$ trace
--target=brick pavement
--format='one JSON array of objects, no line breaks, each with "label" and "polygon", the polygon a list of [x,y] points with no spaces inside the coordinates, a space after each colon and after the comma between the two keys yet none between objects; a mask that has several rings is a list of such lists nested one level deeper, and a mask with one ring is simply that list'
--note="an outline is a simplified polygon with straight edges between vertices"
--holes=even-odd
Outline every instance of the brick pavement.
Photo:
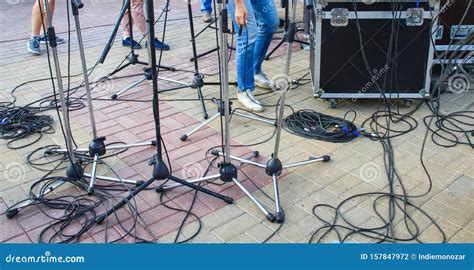
[{"label": "brick pavement", "polygon": [[[285,162],[298,160],[310,155],[330,154],[332,159],[330,163],[312,165],[290,170],[280,181],[283,207],[286,211],[287,220],[281,229],[269,242],[306,242],[317,227],[323,224],[311,214],[313,205],[320,203],[337,204],[352,194],[384,189],[387,185],[383,170],[383,152],[380,144],[363,138],[344,144],[335,144],[308,140],[283,132],[281,157]],[[425,161],[433,180],[433,190],[426,196],[413,200],[438,222],[451,242],[470,242],[474,241],[473,178],[474,153],[468,146],[460,146],[450,149],[438,147],[429,141],[426,146]],[[202,120],[200,105],[195,101],[172,101],[179,98],[193,99],[197,95],[191,88],[163,94],[161,103],[162,129],[176,176],[200,173],[205,165],[205,150],[219,142],[219,122],[215,121],[183,143],[178,138],[188,129]],[[228,205],[204,195],[200,194],[193,212],[202,218],[202,230],[192,242],[261,242],[279,226],[267,222],[251,201],[231,184],[213,189],[236,198],[236,203]],[[31,1],[26,0],[11,2],[0,0],[0,9],[1,71],[0,100],[10,99],[9,90],[23,81],[48,77],[46,58],[30,56],[24,49],[29,30],[28,24]],[[115,79],[103,84],[94,91],[94,97],[105,99],[94,102],[99,133],[107,138],[108,142],[118,141],[135,142],[153,140],[154,134],[150,102],[110,101],[110,95],[141,76]],[[56,133],[44,138],[33,146],[17,150],[6,150],[6,141],[0,141],[1,154],[0,181],[1,210],[25,197],[30,185],[42,176],[41,172],[26,165],[25,156],[38,147],[51,144],[64,145],[56,120]],[[419,160],[420,147],[425,131],[421,121],[429,110],[424,106],[414,115],[421,126],[405,136],[393,140],[397,166],[408,190],[413,194],[423,193],[429,186]],[[92,67],[108,36],[118,11],[118,0],[93,1],[81,14],[88,66]],[[184,1],[172,3],[166,41],[173,49],[163,55],[163,64],[191,71],[189,34],[187,25]],[[143,191],[137,200],[138,208],[150,231],[158,237],[160,242],[173,241],[183,214],[165,209],[154,191]],[[341,116],[349,109],[356,109],[358,114],[356,121],[358,125],[376,109],[377,103],[372,101],[344,102],[335,109],[329,109],[326,102],[312,98],[309,85],[304,85],[288,94],[288,103],[296,109],[309,108],[332,115]],[[36,242],[39,234],[49,221],[39,209],[29,209],[10,221],[1,216],[2,242]],[[123,178],[148,178],[151,171],[146,163],[155,150],[147,147],[132,149],[109,160],[108,164]],[[240,144],[263,140],[273,132],[271,126],[234,116],[231,129],[234,142]],[[353,200],[344,212],[354,224],[372,224],[376,222],[372,208],[372,199]],[[87,109],[71,112],[73,132],[78,146],[87,146],[91,137]],[[51,94],[50,81],[45,81],[24,86],[16,92],[19,106]],[[97,79],[111,71],[121,62],[128,51],[120,46],[118,38],[104,65],[99,65],[91,78]],[[165,200],[177,208],[187,208],[192,194],[183,187],[167,193]],[[422,241],[437,242],[441,240],[433,225],[418,212],[414,214],[420,226]],[[307,53],[294,48],[291,71],[293,79],[307,73]],[[216,53],[199,60],[201,72],[207,74],[204,80],[217,80]],[[271,180],[260,170],[245,166],[244,171],[266,192],[272,193]],[[65,3],[58,3],[55,22],[56,30],[62,37],[66,37],[67,25]],[[122,98],[147,101],[151,96],[150,83],[144,83]],[[280,74],[283,68],[283,46],[274,58],[263,65],[269,74]],[[272,152],[273,140],[253,148],[237,149],[234,154],[245,154],[257,149],[261,154],[259,160],[263,162]],[[104,226],[95,226],[80,242],[105,242]],[[71,32],[72,74],[81,73],[75,32]],[[214,48],[214,32],[206,31],[198,40],[199,52]],[[108,240],[118,239],[125,232],[113,219],[107,232]],[[464,96],[450,98],[449,110],[464,106],[466,100],[472,100],[472,92]],[[188,81],[192,81],[192,72],[162,72],[162,76]],[[363,176],[362,168],[369,163],[377,170],[377,177],[368,181]],[[259,198],[266,202],[271,202],[240,173],[245,185]],[[21,170],[20,176],[13,179],[6,177],[9,172],[5,165],[17,164]],[[63,75],[66,71],[67,46],[61,45],[59,50]],[[218,87],[206,86],[203,91],[206,98],[218,97]],[[191,236],[198,226],[198,222],[191,222],[184,227],[183,236]],[[135,66],[123,71],[116,76],[140,74],[141,67]],[[121,210],[119,214],[124,223],[130,225],[132,221],[129,211]],[[261,100],[267,104],[274,104],[278,97],[272,93]],[[76,188],[61,190],[58,194],[80,194]],[[401,224],[395,227],[399,235],[407,235]],[[71,78],[72,85],[76,85],[82,80],[80,76]],[[270,117],[274,116],[274,109],[270,108],[263,114]],[[26,19],[18,23],[11,20],[12,15]],[[215,111],[212,102],[206,102],[210,113]],[[139,225],[138,232],[146,236],[144,228]],[[197,29],[205,26],[196,18]],[[368,241],[354,236],[350,241]],[[140,58],[145,59],[146,51],[140,50]],[[197,165],[190,165],[195,160],[202,161]],[[198,5],[192,6],[198,16]],[[161,82],[162,89],[171,86]],[[101,173],[112,173],[102,167]],[[157,23],[158,34],[163,24]],[[60,215],[60,211],[52,211],[52,215]],[[129,242],[134,240],[128,237],[122,241]],[[335,241],[335,235],[325,241]],[[322,215],[331,216],[329,210]],[[230,68],[233,75],[233,64]]]}]

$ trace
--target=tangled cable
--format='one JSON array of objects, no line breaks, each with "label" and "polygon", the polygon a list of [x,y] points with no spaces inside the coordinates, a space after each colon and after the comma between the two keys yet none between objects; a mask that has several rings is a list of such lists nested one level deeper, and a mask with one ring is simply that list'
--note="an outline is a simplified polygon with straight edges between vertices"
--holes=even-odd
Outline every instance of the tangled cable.
[{"label": "tangled cable", "polygon": [[[345,113],[344,118],[336,117],[320,113],[312,110],[304,109],[305,110],[300,110],[290,115],[284,119],[284,128],[289,132],[303,137],[337,143],[348,142],[359,136],[359,130],[353,122],[356,116],[356,112],[352,110]],[[354,113],[354,119],[351,121],[344,119],[350,112]]]},{"label": "tangled cable", "polygon": [[[0,107],[0,138],[8,140],[7,147],[10,149],[18,149],[26,147],[40,140],[44,133],[49,134],[54,133],[53,122],[54,122],[52,117],[48,115],[38,115],[38,110],[34,108],[11,106]],[[15,142],[34,134],[40,135],[35,140],[27,144],[21,145],[15,145]]]}]

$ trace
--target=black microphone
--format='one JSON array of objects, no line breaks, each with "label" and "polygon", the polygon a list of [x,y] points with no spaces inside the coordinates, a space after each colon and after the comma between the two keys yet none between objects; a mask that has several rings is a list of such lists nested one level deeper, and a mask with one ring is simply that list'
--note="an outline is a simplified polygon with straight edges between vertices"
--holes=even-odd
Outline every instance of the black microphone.
[{"label": "black microphone", "polygon": [[79,9],[80,9],[84,6],[82,2],[80,1],[82,0],[72,0],[72,4]]},{"label": "black microphone", "polygon": [[244,23],[243,25],[239,26],[239,32],[238,33],[240,37],[242,35],[243,27],[247,27],[246,26]]}]

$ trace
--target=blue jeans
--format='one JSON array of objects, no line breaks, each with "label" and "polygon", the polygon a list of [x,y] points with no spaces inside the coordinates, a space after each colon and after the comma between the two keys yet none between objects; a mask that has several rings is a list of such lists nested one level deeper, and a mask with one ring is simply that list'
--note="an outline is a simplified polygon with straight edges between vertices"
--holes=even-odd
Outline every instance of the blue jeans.
[{"label": "blue jeans", "polygon": [[261,66],[265,57],[273,36],[279,25],[279,19],[274,0],[243,0],[248,12],[247,26],[243,26],[242,35],[238,35],[239,27],[235,20],[235,5],[233,0],[229,0],[228,8],[233,20],[234,26],[237,33],[236,58],[237,82],[239,91],[253,91],[255,87],[254,82],[254,74],[261,73]]},{"label": "blue jeans", "polygon": [[212,0],[200,0],[201,8],[201,12],[204,13],[212,13]]}]

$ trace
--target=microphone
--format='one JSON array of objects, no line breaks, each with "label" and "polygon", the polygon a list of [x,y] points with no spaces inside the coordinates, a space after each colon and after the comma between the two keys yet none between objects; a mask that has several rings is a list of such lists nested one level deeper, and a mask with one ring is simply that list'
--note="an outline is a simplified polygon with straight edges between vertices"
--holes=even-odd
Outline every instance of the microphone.
[{"label": "microphone", "polygon": [[286,8],[287,0],[281,0],[281,8]]},{"label": "microphone", "polygon": [[80,9],[84,6],[82,2],[80,1],[82,0],[72,0],[72,4],[77,8]]}]

